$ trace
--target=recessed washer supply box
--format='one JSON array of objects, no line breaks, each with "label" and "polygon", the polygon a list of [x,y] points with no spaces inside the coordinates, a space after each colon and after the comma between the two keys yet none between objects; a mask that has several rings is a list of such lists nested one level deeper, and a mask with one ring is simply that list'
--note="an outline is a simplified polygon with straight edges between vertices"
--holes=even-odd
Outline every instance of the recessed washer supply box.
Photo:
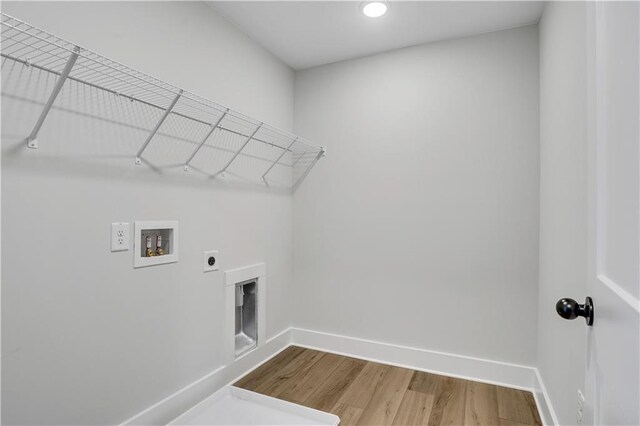
[{"label": "recessed washer supply box", "polygon": [[179,247],[179,243],[178,221],[135,221],[134,226],[134,268],[135,268],[178,262]]}]

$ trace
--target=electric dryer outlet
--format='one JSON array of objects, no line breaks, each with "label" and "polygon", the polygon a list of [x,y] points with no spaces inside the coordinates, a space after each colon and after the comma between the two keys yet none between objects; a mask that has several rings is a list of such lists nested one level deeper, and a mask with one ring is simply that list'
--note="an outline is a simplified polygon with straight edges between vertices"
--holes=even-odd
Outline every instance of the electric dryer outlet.
[{"label": "electric dryer outlet", "polygon": [[215,271],[219,270],[219,265],[218,250],[212,251],[205,251],[203,258],[203,266],[204,272]]}]

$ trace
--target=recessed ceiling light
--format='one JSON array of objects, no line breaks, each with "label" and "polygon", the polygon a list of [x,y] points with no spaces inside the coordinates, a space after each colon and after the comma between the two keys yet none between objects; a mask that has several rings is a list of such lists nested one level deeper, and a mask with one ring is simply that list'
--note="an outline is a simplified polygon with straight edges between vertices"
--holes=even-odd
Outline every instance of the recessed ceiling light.
[{"label": "recessed ceiling light", "polygon": [[374,18],[379,17],[383,15],[387,12],[388,8],[388,3],[381,1],[371,1],[365,3],[362,8],[362,11],[366,16]]}]

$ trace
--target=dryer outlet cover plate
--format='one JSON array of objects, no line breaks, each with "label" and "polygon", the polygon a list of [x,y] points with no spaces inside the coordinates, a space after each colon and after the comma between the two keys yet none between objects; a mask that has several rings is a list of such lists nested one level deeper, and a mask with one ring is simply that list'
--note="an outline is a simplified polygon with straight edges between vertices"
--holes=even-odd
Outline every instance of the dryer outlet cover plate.
[{"label": "dryer outlet cover plate", "polygon": [[216,250],[214,251],[205,251],[204,253],[203,260],[204,272],[214,271],[219,270],[219,266],[218,251]]}]

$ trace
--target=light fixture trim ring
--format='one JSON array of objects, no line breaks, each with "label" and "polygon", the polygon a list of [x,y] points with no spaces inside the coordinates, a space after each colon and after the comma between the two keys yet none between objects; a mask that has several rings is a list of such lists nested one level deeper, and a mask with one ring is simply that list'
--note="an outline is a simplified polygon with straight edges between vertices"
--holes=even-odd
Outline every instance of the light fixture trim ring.
[{"label": "light fixture trim ring", "polygon": [[[362,3],[360,7],[361,12],[366,16],[370,18],[376,18],[380,17],[384,15],[388,12],[390,8],[390,4],[388,1],[380,0],[369,0]],[[382,10],[377,8],[381,6],[385,7]],[[369,9],[369,11],[366,10]]]}]

